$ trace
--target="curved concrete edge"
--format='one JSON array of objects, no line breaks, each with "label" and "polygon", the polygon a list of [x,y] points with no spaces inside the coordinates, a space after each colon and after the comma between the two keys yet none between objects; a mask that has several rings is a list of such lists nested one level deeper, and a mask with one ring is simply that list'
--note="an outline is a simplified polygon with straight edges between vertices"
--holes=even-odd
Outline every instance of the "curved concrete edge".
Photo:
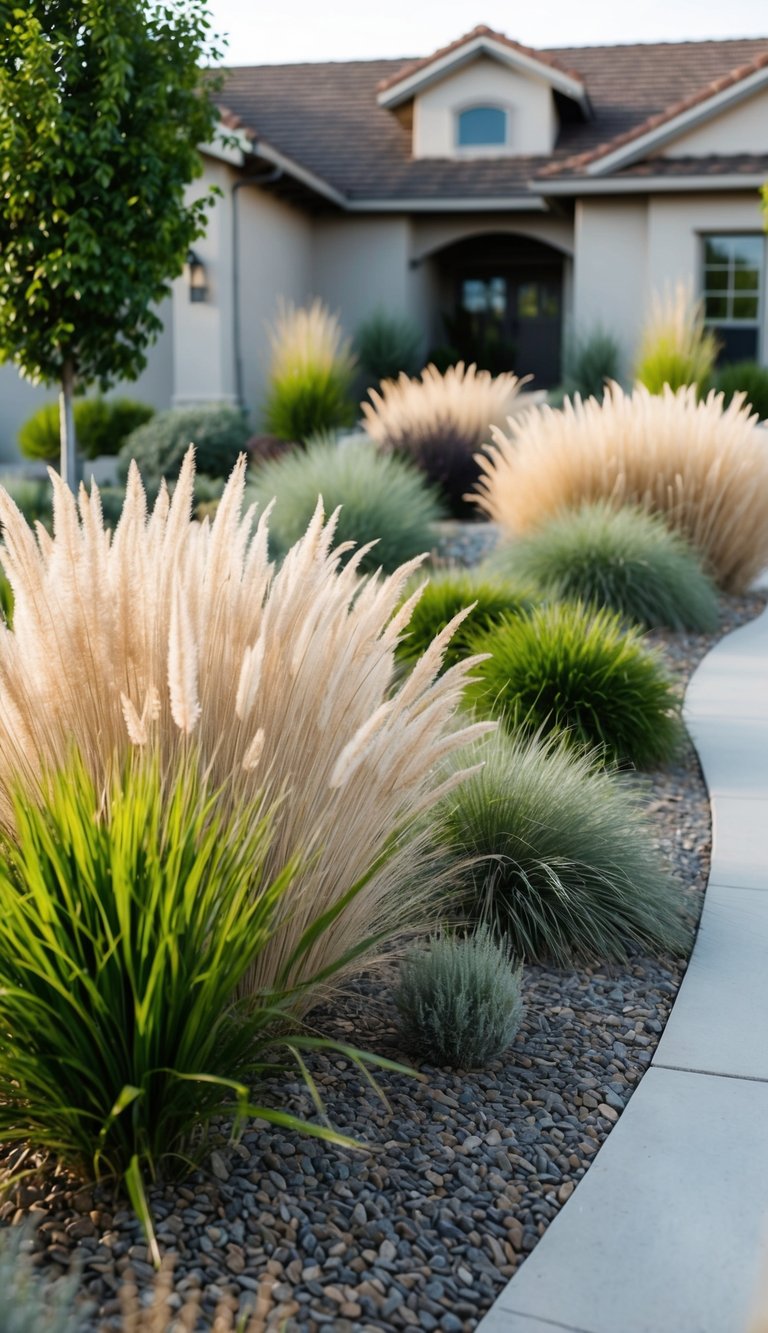
[{"label": "curved concrete edge", "polygon": [[720,641],[702,662],[689,683],[684,712],[707,781],[713,813],[712,863],[702,918],[690,963],[650,1068],[581,1182],[478,1327],[478,1333],[739,1333],[745,1333],[768,1233],[768,965],[768,608],[758,618]]}]

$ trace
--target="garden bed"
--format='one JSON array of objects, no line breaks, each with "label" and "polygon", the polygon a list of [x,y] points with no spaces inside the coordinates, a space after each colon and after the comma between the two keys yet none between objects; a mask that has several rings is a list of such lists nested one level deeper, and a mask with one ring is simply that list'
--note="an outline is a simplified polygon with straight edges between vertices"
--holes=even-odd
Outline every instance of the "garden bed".
[{"label": "garden bed", "polygon": [[[211,1169],[179,1187],[156,1187],[151,1195],[162,1250],[177,1254],[172,1308],[181,1308],[186,1290],[202,1288],[201,1328],[211,1328],[217,1304],[233,1311],[257,1304],[265,1328],[295,1330],[436,1329],[456,1333],[473,1328],[567,1199],[629,1099],[650,1060],[686,968],[678,959],[633,957],[629,965],[565,970],[529,966],[525,975],[526,1018],[508,1055],[478,1073],[422,1067],[423,1082],[386,1072],[376,1075],[388,1106],[363,1082],[357,1067],[337,1056],[316,1056],[310,1064],[332,1124],[367,1145],[359,1154],[255,1122],[237,1146],[213,1153]],[[0,1210],[3,1220],[35,1222],[34,1262],[55,1272],[82,1264],[80,1286],[96,1309],[83,1319],[82,1330],[121,1328],[118,1286],[129,1268],[140,1290],[151,1287],[153,1276],[139,1222],[105,1191],[76,1189],[65,1175],[26,1178]],[[691,917],[697,920],[708,873],[710,841],[709,807],[696,756],[689,745],[675,766],[640,779],[659,841],[683,889]],[[310,1015],[315,1030],[387,1056],[402,1059],[390,989],[379,976],[360,978],[333,1007]],[[716,635],[653,633],[683,689],[692,670],[717,638],[760,613],[766,601],[763,593],[721,600],[721,625]],[[442,551],[472,564],[490,532],[487,524],[447,528]],[[272,1080],[267,1101],[310,1118],[313,1105],[299,1076]],[[34,1166],[15,1149],[5,1165]]]}]

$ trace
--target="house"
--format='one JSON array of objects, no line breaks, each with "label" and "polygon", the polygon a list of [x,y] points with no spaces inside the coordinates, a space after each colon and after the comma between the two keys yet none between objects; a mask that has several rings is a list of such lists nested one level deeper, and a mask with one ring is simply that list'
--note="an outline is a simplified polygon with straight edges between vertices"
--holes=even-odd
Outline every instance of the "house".
[{"label": "house", "polygon": [[[535,50],[482,26],[423,59],[229,68],[219,96],[224,139],[203,149],[206,179],[221,190],[207,230],[163,315],[166,330],[135,393],[161,406],[214,401],[246,405],[258,416],[268,360],[267,324],[282,297],[300,304],[317,295],[339,314],[349,334],[376,307],[409,315],[421,325],[425,350],[444,343],[534,376],[540,388],[559,382],[565,336],[601,326],[616,334],[628,369],[650,295],[682,277],[703,297],[707,320],[716,328],[725,358],[768,360],[767,254],[759,188],[768,178],[768,38]],[[21,391],[6,367],[0,395],[0,457],[12,457],[15,428],[35,405],[27,385]]]}]

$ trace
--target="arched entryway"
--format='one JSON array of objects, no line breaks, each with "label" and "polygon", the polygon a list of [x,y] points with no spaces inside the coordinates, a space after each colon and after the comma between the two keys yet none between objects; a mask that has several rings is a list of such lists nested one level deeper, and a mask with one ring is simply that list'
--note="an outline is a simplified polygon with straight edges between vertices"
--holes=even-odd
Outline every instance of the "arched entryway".
[{"label": "arched entryway", "polygon": [[525,236],[505,234],[486,234],[458,240],[430,256],[441,326],[437,333],[439,359],[459,358],[474,362],[496,374],[508,369],[520,375],[532,374],[537,388],[549,388],[561,382],[564,254],[550,245]]}]

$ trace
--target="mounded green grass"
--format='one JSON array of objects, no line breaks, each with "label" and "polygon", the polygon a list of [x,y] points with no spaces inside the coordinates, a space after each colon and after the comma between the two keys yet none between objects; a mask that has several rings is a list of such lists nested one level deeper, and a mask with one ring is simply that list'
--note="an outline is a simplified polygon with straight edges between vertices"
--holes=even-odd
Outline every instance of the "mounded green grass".
[{"label": "mounded green grass", "polygon": [[676,630],[713,631],[719,621],[717,592],[685,538],[669,530],[662,517],[631,507],[616,509],[603,500],[570,512],[566,511],[520,541],[501,545],[486,564],[489,571],[535,584],[552,598],[577,600],[606,608],[644,627],[667,626]]},{"label": "mounded green grass", "polygon": [[479,576],[471,572],[454,570],[436,573],[424,589],[397,650],[398,659],[408,666],[414,665],[427,649],[432,641],[459,612],[475,603],[474,608],[457,629],[446,651],[444,665],[445,670],[470,654],[469,641],[477,631],[491,628],[508,616],[528,612],[535,603],[534,593],[506,581]]},{"label": "mounded green grass", "polygon": [[439,500],[414,466],[367,443],[336,444],[322,441],[265,463],[252,471],[246,497],[263,508],[274,496],[277,501],[270,520],[270,540],[277,555],[282,555],[304,534],[317,504],[318,496],[322,494],[326,515],[341,505],[337,531],[339,542],[377,543],[361,562],[363,573],[380,567],[387,573],[430,548],[433,540],[430,526],[444,515]]},{"label": "mounded green grass", "polygon": [[661,863],[637,795],[625,777],[596,768],[588,755],[579,755],[555,741],[509,736],[501,729],[477,745],[477,756],[485,765],[445,799],[438,836],[454,871],[461,904],[471,919],[488,921],[508,938],[513,952],[527,960],[548,960],[560,965],[588,959],[622,960],[632,948],[654,952],[680,949],[687,939],[679,891]]},{"label": "mounded green grass", "polygon": [[606,763],[647,767],[666,762],[674,755],[682,734],[679,707],[672,685],[658,657],[644,646],[639,635],[623,628],[619,617],[605,610],[592,610],[579,603],[555,603],[538,607],[526,617],[509,618],[490,630],[472,635],[468,644],[473,652],[491,654],[475,671],[476,678],[467,688],[467,698],[484,716],[503,717],[509,728],[562,733],[579,749],[597,749]]}]

